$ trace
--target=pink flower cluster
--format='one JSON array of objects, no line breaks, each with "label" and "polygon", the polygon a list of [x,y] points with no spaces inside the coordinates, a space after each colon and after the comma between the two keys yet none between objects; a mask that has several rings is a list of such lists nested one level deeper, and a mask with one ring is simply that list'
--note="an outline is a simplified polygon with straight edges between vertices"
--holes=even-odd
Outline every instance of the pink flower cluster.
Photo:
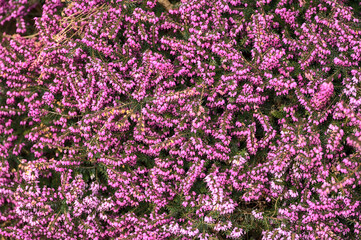
[{"label": "pink flower cluster", "polygon": [[[15,35],[2,34],[0,48],[0,236],[16,239],[307,239],[359,239],[361,235],[361,109],[361,19],[354,1],[348,0],[186,0],[177,1],[157,0],[90,0],[0,1],[0,25],[5,25],[15,19],[18,23]],[[41,15],[34,18],[34,8],[41,8]]]}]

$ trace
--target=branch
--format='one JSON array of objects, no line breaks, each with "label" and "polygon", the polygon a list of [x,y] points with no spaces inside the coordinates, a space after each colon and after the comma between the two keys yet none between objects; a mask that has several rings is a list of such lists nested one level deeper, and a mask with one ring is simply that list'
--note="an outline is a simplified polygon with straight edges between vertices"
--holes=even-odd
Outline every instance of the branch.
[{"label": "branch", "polygon": [[171,10],[173,6],[169,1],[170,0],[158,0],[158,4],[159,2],[167,11]]}]

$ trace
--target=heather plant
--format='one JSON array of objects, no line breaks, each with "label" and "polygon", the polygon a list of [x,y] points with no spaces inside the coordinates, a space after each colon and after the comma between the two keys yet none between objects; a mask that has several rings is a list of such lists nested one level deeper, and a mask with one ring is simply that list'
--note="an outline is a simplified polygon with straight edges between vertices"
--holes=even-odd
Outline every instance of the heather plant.
[{"label": "heather plant", "polygon": [[[12,239],[298,239],[359,239],[361,234],[360,194],[361,174],[361,90],[361,20],[358,1],[316,0],[197,0],[179,1],[99,0],[81,1],[47,0],[43,1],[0,1],[0,25],[15,18],[19,23],[15,35],[3,34],[0,49],[0,235]],[[41,14],[25,22],[33,8],[41,8]]]},{"label": "heather plant", "polygon": [[[4,25],[9,25],[5,29],[1,29],[2,32],[9,30],[13,33],[14,29],[17,33],[26,33],[28,27],[28,33],[32,30],[32,26],[31,22],[33,17],[39,15],[39,12],[41,12],[41,0],[0,0],[0,27],[4,28]],[[10,23],[15,23],[16,28]]]}]

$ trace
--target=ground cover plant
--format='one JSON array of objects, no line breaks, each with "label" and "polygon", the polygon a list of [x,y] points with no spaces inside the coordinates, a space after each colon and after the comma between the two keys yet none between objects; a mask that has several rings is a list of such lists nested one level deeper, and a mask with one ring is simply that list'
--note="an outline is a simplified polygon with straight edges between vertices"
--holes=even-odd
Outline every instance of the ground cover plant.
[{"label": "ground cover plant", "polygon": [[184,0],[180,1],[154,0],[73,0],[0,0],[0,236],[4,239],[303,239],[360,239],[361,221],[361,88],[361,8],[358,0]]}]

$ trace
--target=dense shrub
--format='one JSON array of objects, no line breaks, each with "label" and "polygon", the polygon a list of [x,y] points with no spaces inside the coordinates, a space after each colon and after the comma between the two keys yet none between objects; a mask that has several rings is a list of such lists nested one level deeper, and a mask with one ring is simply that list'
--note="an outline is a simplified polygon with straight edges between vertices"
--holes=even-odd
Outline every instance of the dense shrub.
[{"label": "dense shrub", "polygon": [[[92,0],[0,1],[0,25],[15,19],[19,22],[16,35],[3,34],[0,52],[0,235],[16,239],[323,239],[360,239],[361,161],[361,27],[358,1],[322,0],[190,0],[186,1]],[[42,9],[38,17],[27,16],[34,8]]]}]

